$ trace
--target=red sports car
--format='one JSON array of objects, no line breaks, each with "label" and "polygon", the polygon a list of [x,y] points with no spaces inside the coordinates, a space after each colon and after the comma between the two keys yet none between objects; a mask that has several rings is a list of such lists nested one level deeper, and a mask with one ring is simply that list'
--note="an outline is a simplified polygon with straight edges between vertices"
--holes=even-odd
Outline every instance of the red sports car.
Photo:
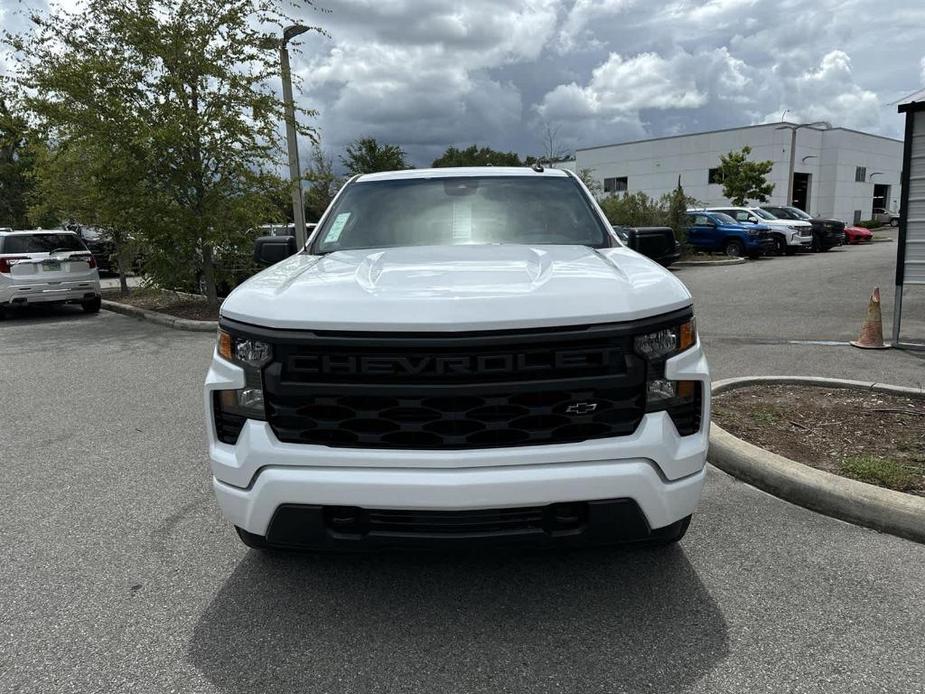
[{"label": "red sports car", "polygon": [[867,228],[855,226],[846,226],[844,230],[845,240],[845,244],[858,244],[864,242],[870,242],[872,239],[872,232]]}]

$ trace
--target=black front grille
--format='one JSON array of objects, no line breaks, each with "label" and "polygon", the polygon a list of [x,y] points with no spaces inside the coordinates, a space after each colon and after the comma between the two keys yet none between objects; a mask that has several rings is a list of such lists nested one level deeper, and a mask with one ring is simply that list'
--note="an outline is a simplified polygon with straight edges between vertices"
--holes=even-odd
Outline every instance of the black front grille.
[{"label": "black front grille", "polygon": [[268,416],[277,436],[281,441],[353,447],[400,448],[472,448],[573,442],[602,437],[632,434],[644,414],[644,391],[639,386],[616,389],[597,388],[593,386],[582,388],[563,388],[541,391],[506,390],[481,394],[452,395],[447,391],[440,395],[406,393],[401,395],[341,395],[335,394],[287,398],[276,396],[268,399]]},{"label": "black front grille", "polygon": [[[519,508],[457,511],[426,511],[370,509],[361,511],[357,518],[357,526],[364,532],[411,533],[441,535],[488,533],[542,529],[544,525],[544,507]],[[342,528],[334,522],[338,517],[329,517],[327,525],[336,531]],[[574,518],[580,517],[576,510]],[[574,504],[576,508],[585,504]]]},{"label": "black front grille", "polygon": [[645,414],[646,363],[632,351],[633,336],[684,320],[691,312],[683,310],[662,317],[630,323],[537,330],[473,333],[421,334],[334,333],[259,329],[255,335],[273,343],[274,360],[262,371],[268,421],[278,439],[282,442],[358,448],[403,449],[460,449],[565,443],[632,434]]}]

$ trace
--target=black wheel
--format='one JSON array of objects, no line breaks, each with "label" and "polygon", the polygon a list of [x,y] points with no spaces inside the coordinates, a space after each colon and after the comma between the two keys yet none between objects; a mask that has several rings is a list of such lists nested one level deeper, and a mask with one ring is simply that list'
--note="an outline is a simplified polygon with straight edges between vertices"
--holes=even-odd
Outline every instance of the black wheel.
[{"label": "black wheel", "polygon": [[890,221],[890,226],[893,227],[898,227],[899,221],[897,218],[892,218]]},{"label": "black wheel", "polygon": [[817,236],[814,235],[812,241],[811,250],[814,252],[819,252],[823,250],[820,242]]},{"label": "black wheel", "polygon": [[655,547],[662,547],[671,545],[680,541],[685,535],[692,520],[692,516],[688,516],[668,526],[655,530],[653,534],[654,537],[644,542],[645,545]]},{"label": "black wheel", "polygon": [[775,251],[777,255],[782,255],[787,254],[788,248],[784,239],[782,236],[775,236],[774,239],[775,247]]},{"label": "black wheel", "polygon": [[92,299],[84,300],[81,305],[85,313],[98,313],[101,308],[101,297],[97,296]]},{"label": "black wheel", "polygon": [[735,258],[743,256],[743,245],[739,240],[731,239],[725,244],[724,251],[726,256]]},{"label": "black wheel", "polygon": [[249,532],[235,525],[235,529],[241,541],[247,546],[252,549],[263,551],[269,549],[269,547],[264,536],[257,535]]}]

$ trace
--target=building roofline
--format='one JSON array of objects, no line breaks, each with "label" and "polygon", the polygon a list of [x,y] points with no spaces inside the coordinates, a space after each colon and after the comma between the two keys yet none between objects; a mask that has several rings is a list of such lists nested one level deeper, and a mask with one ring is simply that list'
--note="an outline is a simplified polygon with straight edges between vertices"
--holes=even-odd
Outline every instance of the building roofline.
[{"label": "building roofline", "polygon": [[[665,136],[636,140],[632,140],[588,147],[576,147],[576,152],[588,151],[605,148],[634,144],[639,144],[657,141],[716,134],[750,129],[761,128],[800,125],[789,121],[765,123],[706,131]],[[902,140],[842,127],[834,127],[827,130],[839,130],[887,140],[894,142],[902,143]],[[825,129],[812,128],[824,133]]]}]

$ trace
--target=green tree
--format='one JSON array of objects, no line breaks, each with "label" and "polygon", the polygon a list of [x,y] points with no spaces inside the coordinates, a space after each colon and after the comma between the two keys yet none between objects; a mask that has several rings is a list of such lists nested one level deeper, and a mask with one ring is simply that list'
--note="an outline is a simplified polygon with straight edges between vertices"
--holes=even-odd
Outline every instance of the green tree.
[{"label": "green tree", "polygon": [[347,146],[345,155],[340,158],[342,163],[351,175],[406,169],[411,168],[406,159],[406,155],[399,145],[385,144],[379,144],[375,138],[365,137],[356,140]]},{"label": "green tree", "polygon": [[[53,4],[46,14],[33,13],[33,28],[28,34],[4,37],[19,59],[19,82],[28,89],[27,103],[47,129],[56,148],[74,147],[91,157],[93,196],[100,225],[144,241],[146,270],[158,284],[171,287],[201,271],[208,302],[216,304],[216,256],[243,243],[244,231],[265,220],[280,182],[276,170],[284,160],[279,134],[283,105],[270,85],[278,79],[278,27],[293,21],[278,10],[276,0],[86,0],[71,12]],[[312,129],[301,127],[303,134],[314,138]]]},{"label": "green tree", "polygon": [[662,203],[640,191],[630,194],[609,196],[600,201],[601,207],[611,224],[618,226],[662,226],[667,225],[667,213]]},{"label": "green tree", "polygon": [[603,193],[603,185],[594,175],[593,170],[589,168],[580,169],[577,175],[595,198],[599,198]]},{"label": "green tree", "polygon": [[311,161],[305,177],[309,184],[305,195],[307,218],[311,221],[318,221],[331,202],[343,183],[343,179],[334,173],[333,160],[326,154],[319,144],[315,143],[312,148]]},{"label": "green tree", "polygon": [[6,93],[6,85],[0,82],[0,227],[24,228],[28,226],[27,211],[27,199],[32,187],[31,174],[34,164],[35,148],[30,141],[35,131],[30,131],[27,120],[22,114],[18,100]]},{"label": "green tree", "polygon": [[462,150],[449,146],[442,156],[432,162],[432,166],[436,168],[443,167],[486,166],[523,166],[523,162],[515,152],[503,152],[494,150],[488,147],[479,148],[476,144]]},{"label": "green tree", "polygon": [[681,178],[679,174],[677,186],[672,193],[667,194],[665,202],[666,214],[666,222],[672,229],[678,242],[684,247],[687,245],[687,221],[686,212],[691,201],[685,193],[681,184]]},{"label": "green tree", "polygon": [[749,199],[764,203],[774,190],[774,184],[767,182],[767,176],[773,168],[773,161],[750,161],[751,147],[745,146],[739,152],[733,151],[720,157],[720,175],[722,179],[724,195],[730,200],[731,204],[738,206],[745,206]]}]

